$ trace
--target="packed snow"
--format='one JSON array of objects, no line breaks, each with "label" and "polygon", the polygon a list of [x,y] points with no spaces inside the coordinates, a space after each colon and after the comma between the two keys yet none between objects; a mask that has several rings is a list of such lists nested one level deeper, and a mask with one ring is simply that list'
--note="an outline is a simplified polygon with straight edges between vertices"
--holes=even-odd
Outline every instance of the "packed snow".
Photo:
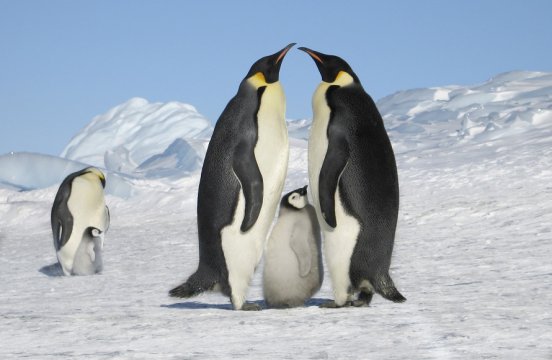
[{"label": "packed snow", "polygon": [[[400,177],[401,203],[391,276],[408,301],[397,305],[376,295],[369,308],[320,309],[317,305],[332,296],[328,273],[320,291],[304,307],[284,310],[266,309],[259,312],[232,311],[228,299],[215,292],[190,299],[171,299],[166,293],[196,269],[198,253],[195,205],[200,168],[211,127],[191,106],[179,103],[153,104],[135,98],[95,118],[66,148],[60,158],[36,154],[7,154],[0,157],[0,335],[0,358],[63,359],[185,359],[189,358],[312,359],[494,359],[552,359],[552,122],[552,73],[516,72],[498,75],[482,84],[410,90],[393,94],[378,102],[395,150]],[[106,201],[111,211],[111,226],[105,238],[103,273],[91,276],[59,276],[48,216],[57,188],[65,175],[88,164],[107,169],[107,185],[117,182],[128,191],[107,191]],[[289,121],[291,152],[285,192],[307,184],[307,152],[308,120]],[[249,290],[249,299],[262,304],[262,262]]]}]

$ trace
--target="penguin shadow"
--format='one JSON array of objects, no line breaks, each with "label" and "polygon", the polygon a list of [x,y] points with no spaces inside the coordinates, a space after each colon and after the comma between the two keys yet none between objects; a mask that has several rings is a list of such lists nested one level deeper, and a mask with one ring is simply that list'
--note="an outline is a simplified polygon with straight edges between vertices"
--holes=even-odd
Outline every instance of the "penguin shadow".
[{"label": "penguin shadow", "polygon": [[331,299],[321,298],[312,298],[306,301],[305,301],[304,305],[294,306],[276,306],[270,307],[266,305],[263,309],[274,310],[286,310],[301,309],[311,307],[320,307],[321,305],[331,301]]},{"label": "penguin shadow", "polygon": [[[172,309],[187,309],[191,310],[208,309],[231,310],[233,310],[233,307],[231,303],[225,304],[218,304],[206,303],[194,301],[188,301],[190,302],[185,302],[172,304],[168,305],[160,305],[160,307]],[[258,300],[252,301],[247,303],[253,303],[259,305],[263,310],[267,308],[264,300]]]},{"label": "penguin shadow", "polygon": [[303,307],[319,307],[323,304],[328,302],[332,300],[333,299],[323,298],[311,298],[305,302],[305,306]]},{"label": "penguin shadow", "polygon": [[[186,309],[191,310],[210,309],[229,310],[233,310],[231,303],[225,304],[216,304],[206,303],[194,301],[186,302],[165,305],[160,305],[160,307],[172,309]],[[304,306],[293,307],[296,309],[311,307],[318,307],[323,304],[332,300],[325,298],[312,298],[306,301]],[[256,304],[260,306],[262,310],[273,310],[292,309],[294,308],[284,307],[279,308],[273,307],[268,307],[264,300],[256,300],[247,303],[252,303]]]},{"label": "penguin shadow", "polygon": [[57,262],[50,265],[43,266],[43,267],[39,269],[39,271],[47,276],[52,277],[60,277],[65,275],[62,269],[60,264]]}]

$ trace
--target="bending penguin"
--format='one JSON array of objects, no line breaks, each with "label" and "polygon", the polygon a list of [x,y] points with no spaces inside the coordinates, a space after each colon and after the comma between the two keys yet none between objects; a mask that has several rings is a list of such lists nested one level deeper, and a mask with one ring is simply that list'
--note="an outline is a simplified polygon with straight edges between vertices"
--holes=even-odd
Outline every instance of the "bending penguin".
[{"label": "bending penguin", "polygon": [[279,216],[270,234],[265,252],[263,278],[263,291],[265,300],[270,307],[283,308],[301,306],[319,290],[323,279],[323,269],[321,249],[321,234],[314,207],[308,203],[307,194],[307,186],[286,194],[281,200]]},{"label": "bending penguin", "polygon": [[[371,98],[364,90],[358,77],[344,60],[336,56],[323,54],[306,48],[299,48],[311,56],[318,68],[322,81],[313,95],[313,121],[308,144],[308,168],[313,200],[324,235],[324,249],[326,261],[332,281],[334,300],[322,306],[339,307],[347,305],[361,306],[370,304],[374,292],[393,302],[402,302],[406,300],[396,288],[389,274],[399,207],[399,191],[397,171],[394,154],[380,114]],[[353,300],[353,294],[359,292],[358,299]]]},{"label": "bending penguin", "polygon": [[69,175],[64,179],[57,192],[51,212],[51,223],[56,254],[59,262],[65,275],[90,275],[102,271],[102,254],[104,235],[109,226],[110,219],[109,210],[105,204],[104,192],[105,182],[105,176],[98,168],[89,167]]},{"label": "bending penguin", "polygon": [[199,268],[183,284],[169,291],[170,296],[187,298],[208,290],[218,290],[231,299],[234,309],[240,310],[260,310],[260,305],[245,303],[250,280],[261,257],[269,228],[272,223],[281,194],[287,170],[289,146],[285,116],[285,95],[279,81],[279,71],[284,57],[294,44],[290,44],[280,51],[256,61],[240,84],[237,94],[230,100],[217,122],[206,153],[199,184],[197,213],[199,245]]}]

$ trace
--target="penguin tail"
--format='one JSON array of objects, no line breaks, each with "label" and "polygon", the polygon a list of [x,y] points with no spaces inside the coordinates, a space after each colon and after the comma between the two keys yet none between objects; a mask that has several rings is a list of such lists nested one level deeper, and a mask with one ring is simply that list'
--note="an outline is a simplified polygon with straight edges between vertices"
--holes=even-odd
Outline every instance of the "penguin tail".
[{"label": "penguin tail", "polygon": [[205,291],[211,290],[215,286],[216,282],[214,279],[210,279],[204,274],[198,270],[193,274],[189,277],[187,281],[169,291],[169,295],[172,297],[187,298],[195,296]]},{"label": "penguin tail", "polygon": [[198,288],[193,286],[190,283],[186,282],[169,291],[169,294],[171,297],[186,298],[192,297],[202,292],[202,290]]},{"label": "penguin tail", "polygon": [[397,303],[401,303],[406,301],[406,299],[396,288],[390,276],[387,274],[382,276],[374,282],[376,292],[386,299]]}]

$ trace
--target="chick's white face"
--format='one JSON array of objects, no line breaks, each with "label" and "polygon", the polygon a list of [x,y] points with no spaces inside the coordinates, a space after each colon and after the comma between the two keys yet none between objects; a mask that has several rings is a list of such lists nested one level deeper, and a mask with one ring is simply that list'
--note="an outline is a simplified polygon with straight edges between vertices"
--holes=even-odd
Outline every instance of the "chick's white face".
[{"label": "chick's white face", "polygon": [[307,204],[307,199],[306,195],[300,195],[299,193],[295,192],[288,197],[288,203],[295,208],[300,209],[304,208]]}]

